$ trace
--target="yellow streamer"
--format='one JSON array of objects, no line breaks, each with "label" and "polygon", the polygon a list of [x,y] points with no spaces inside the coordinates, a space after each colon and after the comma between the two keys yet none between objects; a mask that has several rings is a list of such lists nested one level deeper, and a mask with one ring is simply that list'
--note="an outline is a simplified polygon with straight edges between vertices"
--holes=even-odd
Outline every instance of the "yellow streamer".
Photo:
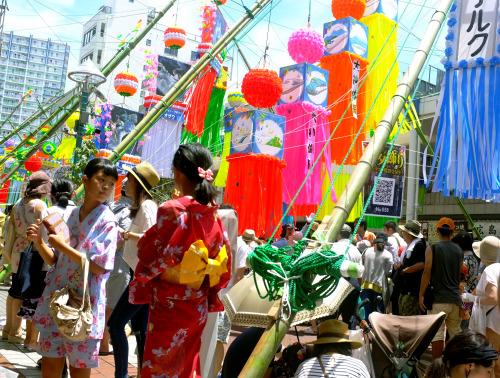
[{"label": "yellow streamer", "polygon": [[226,132],[224,135],[223,150],[221,158],[221,162],[219,170],[216,177],[214,181],[214,185],[218,187],[225,187],[227,179],[229,164],[226,159],[227,156],[229,156],[230,150],[231,138],[232,132]]}]

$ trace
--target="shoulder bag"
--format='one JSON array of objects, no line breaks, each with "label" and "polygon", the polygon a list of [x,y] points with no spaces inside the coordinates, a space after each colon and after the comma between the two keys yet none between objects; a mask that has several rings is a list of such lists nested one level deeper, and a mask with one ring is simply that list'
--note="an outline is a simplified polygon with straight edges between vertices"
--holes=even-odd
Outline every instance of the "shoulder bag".
[{"label": "shoulder bag", "polygon": [[[86,254],[82,253],[82,269],[75,274],[71,282],[61,289],[56,291],[51,295],[50,302],[50,310],[57,327],[64,337],[73,341],[84,341],[90,337],[93,319],[93,315],[90,300],[88,284],[89,264]],[[77,285],[83,272],[83,294],[81,298],[77,293]]]},{"label": "shoulder bag", "polygon": [[[434,294],[434,290],[432,282],[432,270],[431,273],[431,280],[424,294],[424,305],[427,310],[432,310],[433,300]],[[432,244],[431,247],[433,259],[433,264],[435,263],[434,258],[435,254],[434,247]]]},{"label": "shoulder bag", "polygon": [[[46,272],[42,270],[44,261],[32,242],[30,242],[21,253],[17,272],[18,278],[14,293],[18,297],[24,299],[36,299],[41,297],[45,288],[45,278]],[[22,198],[20,208],[25,224],[28,224],[25,213],[24,201]],[[10,230],[10,232],[15,232],[14,230]]]}]

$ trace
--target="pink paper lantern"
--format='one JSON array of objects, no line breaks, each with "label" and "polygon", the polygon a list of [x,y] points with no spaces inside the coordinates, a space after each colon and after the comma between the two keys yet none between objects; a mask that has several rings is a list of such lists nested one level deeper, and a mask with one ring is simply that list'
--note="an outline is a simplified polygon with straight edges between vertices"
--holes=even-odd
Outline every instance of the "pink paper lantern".
[{"label": "pink paper lantern", "polygon": [[313,64],[317,62],[323,55],[324,51],[324,42],[322,37],[318,32],[314,30],[301,28],[293,32],[288,42],[288,51],[291,58],[297,63],[302,63],[307,62]]}]

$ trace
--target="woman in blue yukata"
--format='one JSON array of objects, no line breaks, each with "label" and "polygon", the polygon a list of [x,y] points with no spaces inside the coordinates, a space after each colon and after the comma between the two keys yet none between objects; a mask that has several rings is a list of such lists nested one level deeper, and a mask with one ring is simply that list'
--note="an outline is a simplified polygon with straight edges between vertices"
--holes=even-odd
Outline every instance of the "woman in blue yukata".
[{"label": "woman in blue yukata", "polygon": [[[76,249],[66,243],[62,235],[49,235],[49,245],[45,243],[41,235],[39,221],[28,228],[28,238],[33,241],[38,251],[51,268],[46,277],[46,287],[37,307],[34,319],[36,326],[40,331],[39,352],[42,356],[42,374],[43,378],[54,377],[61,377],[65,359],[69,359],[71,377],[90,377],[91,369],[99,366],[99,347],[105,324],[105,306],[106,302],[105,285],[114,264],[114,257],[119,236],[118,224],[112,212],[104,202],[112,194],[118,175],[116,167],[108,159],[96,158],[89,162],[84,171],[83,182],[85,189],[85,199],[82,205],[73,209],[67,221],[69,228],[78,241]],[[52,317],[49,306],[51,294],[69,284],[74,276],[81,268],[81,254],[86,254],[89,261],[89,276],[88,283],[93,315],[93,323],[91,333],[87,340],[79,342],[70,341],[60,333]],[[83,277],[78,284],[78,296],[83,294]]]}]

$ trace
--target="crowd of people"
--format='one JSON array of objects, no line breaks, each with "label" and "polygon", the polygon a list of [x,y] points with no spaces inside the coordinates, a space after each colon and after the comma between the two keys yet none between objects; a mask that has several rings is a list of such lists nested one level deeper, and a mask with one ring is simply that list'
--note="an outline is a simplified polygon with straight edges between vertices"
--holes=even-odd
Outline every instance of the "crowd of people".
[{"label": "crowd of people", "polygon": [[[236,377],[263,330],[249,328],[233,342],[224,357],[224,344],[228,343],[231,325],[220,299],[250,271],[247,256],[260,244],[267,243],[290,254],[298,241],[316,239],[319,226],[310,216],[300,230],[286,222],[276,240],[265,240],[250,229],[238,236],[238,213],[229,205],[215,205],[211,153],[199,143],[189,143],[179,147],[173,158],[174,180],[178,193],[173,199],[157,206],[150,191],[161,181],[157,173],[147,161],[129,169],[120,200],[108,203],[118,177],[117,168],[108,160],[96,157],[88,163],[82,177],[85,193],[82,205],[74,205],[74,184],[66,179],[51,180],[44,172],[32,173],[23,197],[13,206],[4,228],[3,260],[12,266],[12,283],[6,303],[6,321],[1,338],[41,354],[41,368],[43,377],[61,377],[68,363],[71,377],[90,377],[91,369],[99,366],[99,356],[112,354],[115,362],[115,377],[128,377],[129,334],[133,333],[137,342],[138,373],[142,377],[200,377],[200,351],[203,333],[209,312],[218,312],[215,370],[225,377]],[[500,314],[497,289],[500,276],[500,239],[490,236],[475,242],[469,232],[454,234],[454,221],[443,217],[437,225],[438,243],[431,245],[424,239],[419,222],[411,219],[399,226],[393,221],[386,221],[383,232],[372,233],[364,219],[343,226],[331,248],[349,260],[364,266],[363,277],[347,279],[352,288],[335,314],[313,323],[307,331],[317,335],[317,340],[308,345],[297,343],[282,350],[280,359],[271,366],[271,377],[370,377],[368,366],[351,355],[363,343],[350,339],[350,332],[360,327],[355,312],[360,301],[368,300],[364,310],[365,321],[370,322],[370,314],[377,312],[405,316],[446,313],[445,321],[432,340],[432,363],[426,377],[500,377],[500,367],[495,363],[500,345]],[[70,329],[53,296],[66,289],[75,303],[68,301],[89,324]],[[25,270],[27,251],[43,260],[38,272]],[[55,219],[61,228],[56,232],[48,219]],[[21,327],[23,317],[26,321],[26,330]],[[88,280],[82,274],[87,268]]]}]

